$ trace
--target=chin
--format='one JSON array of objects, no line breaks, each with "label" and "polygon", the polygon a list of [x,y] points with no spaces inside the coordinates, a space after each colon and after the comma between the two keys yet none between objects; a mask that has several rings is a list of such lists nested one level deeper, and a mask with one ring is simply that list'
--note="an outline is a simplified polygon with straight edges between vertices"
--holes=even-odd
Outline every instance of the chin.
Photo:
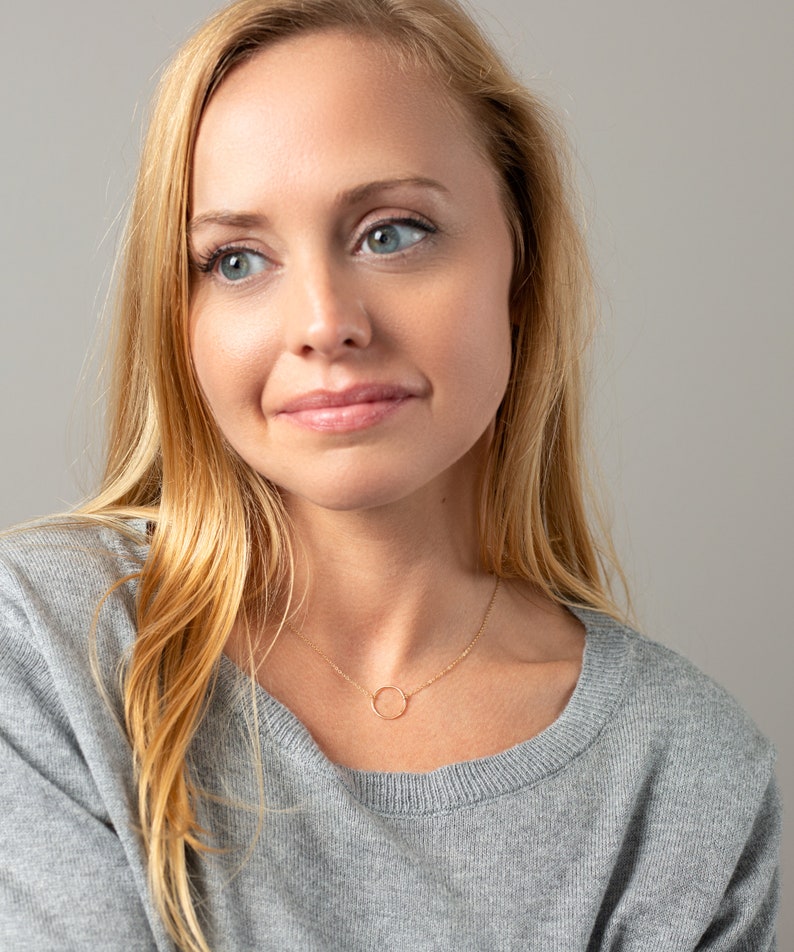
[{"label": "chin", "polygon": [[353,485],[328,487],[280,489],[281,493],[288,508],[305,505],[334,512],[351,512],[372,510],[399,503],[416,494],[415,488],[398,488],[380,484],[376,486],[359,486]]},{"label": "chin", "polygon": [[319,454],[311,460],[295,459],[293,466],[265,467],[249,463],[278,488],[288,508],[294,510],[305,505],[335,512],[366,511],[410,502],[427,504],[441,498],[469,498],[478,481],[489,438],[487,430],[474,445],[448,446],[441,452],[432,452],[420,446],[407,453],[403,447],[398,453],[387,447],[369,448],[365,453],[346,450],[340,454]]}]

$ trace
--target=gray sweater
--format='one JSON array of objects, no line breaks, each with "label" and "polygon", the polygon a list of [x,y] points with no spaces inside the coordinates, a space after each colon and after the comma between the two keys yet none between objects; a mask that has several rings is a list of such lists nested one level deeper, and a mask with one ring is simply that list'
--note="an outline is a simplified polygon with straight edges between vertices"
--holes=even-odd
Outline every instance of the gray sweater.
[{"label": "gray sweater", "polygon": [[[195,861],[195,889],[213,950],[339,950],[345,952],[416,950],[571,952],[757,952],[774,949],[779,814],[771,747],[731,697],[678,655],[596,613],[580,612],[588,633],[581,679],[563,715],[542,734],[497,755],[420,774],[360,772],[336,766],[324,757],[298,719],[225,660],[192,756],[194,772],[207,791],[220,797],[203,801],[202,820],[224,851]],[[113,582],[138,568],[145,549],[108,529],[25,530],[0,544],[0,950],[123,952],[172,948],[147,896],[146,875],[135,819],[130,749],[118,722],[117,667],[135,637],[135,582],[125,582],[99,614],[96,651],[111,706],[101,696],[90,669],[89,630],[97,603]],[[258,836],[260,789],[264,800],[263,826]]]}]

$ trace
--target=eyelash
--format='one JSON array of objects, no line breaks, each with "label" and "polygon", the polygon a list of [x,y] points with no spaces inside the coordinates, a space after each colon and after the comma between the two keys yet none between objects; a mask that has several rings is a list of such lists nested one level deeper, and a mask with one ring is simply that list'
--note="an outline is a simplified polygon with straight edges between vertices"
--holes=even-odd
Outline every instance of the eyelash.
[{"label": "eyelash", "polygon": [[[233,254],[249,254],[267,258],[262,252],[248,246],[239,244],[227,244],[205,254],[191,255],[191,263],[194,270],[202,274],[213,274],[220,259],[226,255]],[[367,237],[378,229],[391,225],[401,225],[418,229],[429,235],[437,234],[439,229],[429,221],[416,217],[400,217],[398,218],[385,218],[368,225],[364,231],[357,240],[354,247],[359,251]],[[385,257],[395,257],[405,252],[396,252]]]}]

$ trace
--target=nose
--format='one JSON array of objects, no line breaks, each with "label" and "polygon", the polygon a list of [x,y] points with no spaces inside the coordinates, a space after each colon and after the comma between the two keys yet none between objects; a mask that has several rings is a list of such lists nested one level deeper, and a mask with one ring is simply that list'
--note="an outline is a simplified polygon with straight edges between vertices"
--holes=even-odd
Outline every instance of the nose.
[{"label": "nose", "polygon": [[292,353],[308,357],[313,353],[335,360],[357,349],[367,348],[372,339],[372,324],[364,304],[356,290],[353,278],[326,264],[315,261],[303,267],[294,267],[287,279],[289,286],[285,303],[286,345]]}]

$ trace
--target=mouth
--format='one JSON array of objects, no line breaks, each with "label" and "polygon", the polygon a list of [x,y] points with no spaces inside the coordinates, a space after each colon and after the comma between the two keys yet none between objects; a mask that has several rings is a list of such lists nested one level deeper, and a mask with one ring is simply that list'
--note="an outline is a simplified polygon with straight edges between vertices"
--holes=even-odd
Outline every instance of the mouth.
[{"label": "mouth", "polygon": [[366,384],[351,387],[341,391],[317,390],[301,395],[285,403],[277,413],[277,417],[304,428],[324,432],[349,432],[370,427],[382,421],[418,395],[414,391],[399,385]]}]

